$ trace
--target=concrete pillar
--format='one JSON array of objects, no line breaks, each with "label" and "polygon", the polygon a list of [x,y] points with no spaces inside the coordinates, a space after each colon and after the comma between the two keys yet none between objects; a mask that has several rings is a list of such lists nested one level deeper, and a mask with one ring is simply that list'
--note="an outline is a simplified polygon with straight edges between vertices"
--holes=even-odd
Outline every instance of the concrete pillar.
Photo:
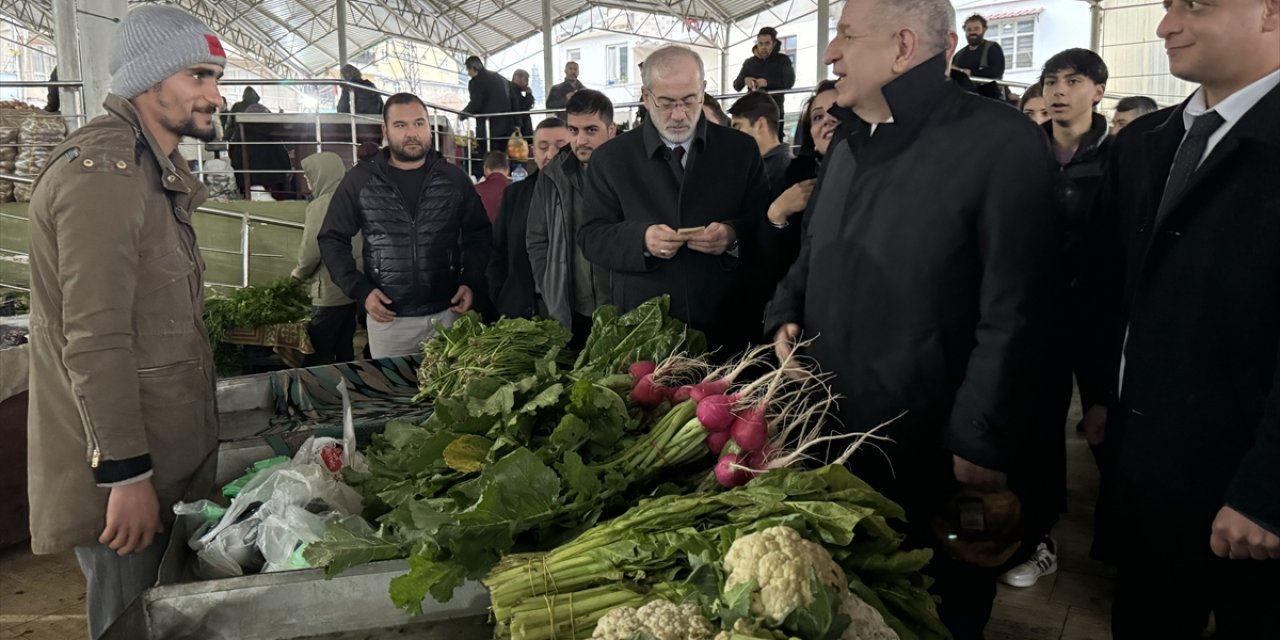
[{"label": "concrete pillar", "polygon": [[823,60],[827,48],[829,44],[830,4],[830,0],[817,0],[817,51],[815,84],[819,83],[827,77],[827,67]]},{"label": "concrete pillar", "polygon": [[543,75],[544,87],[544,96],[549,96],[552,88],[560,76],[560,71],[554,67],[554,45],[552,15],[552,5],[551,0],[541,0],[542,17],[543,57],[544,71]]},{"label": "concrete pillar", "polygon": [[[57,70],[60,81],[73,81],[82,79],[76,21],[76,0],[53,0],[52,4],[54,24]],[[60,92],[61,111],[67,117],[66,122],[68,130],[73,130],[83,123],[79,117],[84,114],[81,104],[81,96],[82,92],[80,88],[62,88]]]},{"label": "concrete pillar", "polygon": [[731,85],[729,65],[729,25],[726,23],[726,28],[725,41],[720,50],[721,81],[720,90],[721,95],[731,92],[733,89]]},{"label": "concrete pillar", "polygon": [[1103,10],[1101,0],[1090,0],[1091,28],[1090,49],[1095,52],[1101,54],[1101,43],[1103,20]]},{"label": "concrete pillar", "polygon": [[106,52],[110,51],[114,43],[118,24],[127,11],[126,0],[54,0],[53,4],[59,80],[73,81],[80,80],[83,85],[80,89],[63,89],[60,97],[63,115],[82,115],[86,117],[67,119],[68,130],[72,130],[104,112],[102,104],[110,88],[109,56]]},{"label": "concrete pillar", "polygon": [[338,50],[339,66],[345,66],[349,61],[348,53],[347,26],[347,0],[336,0],[335,7],[336,30],[338,42]]}]

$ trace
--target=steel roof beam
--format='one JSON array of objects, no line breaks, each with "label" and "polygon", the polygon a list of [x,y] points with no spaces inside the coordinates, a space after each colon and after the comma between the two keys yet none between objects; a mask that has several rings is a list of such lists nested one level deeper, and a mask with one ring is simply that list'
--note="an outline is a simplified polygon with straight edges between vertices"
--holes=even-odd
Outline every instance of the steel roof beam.
[{"label": "steel roof beam", "polygon": [[50,7],[33,0],[0,0],[0,15],[10,17],[11,21],[26,29],[40,33],[49,38],[54,38],[52,17]]},{"label": "steel roof beam", "polygon": [[[211,3],[200,0],[172,0],[172,3],[202,19],[223,38],[241,51],[256,58],[260,62],[269,67],[274,67],[275,72],[284,77],[307,77],[311,71],[301,65],[282,59],[271,45],[276,41],[251,22],[246,20],[230,21],[222,9],[220,3]],[[244,27],[251,29],[257,33],[249,33]]]}]

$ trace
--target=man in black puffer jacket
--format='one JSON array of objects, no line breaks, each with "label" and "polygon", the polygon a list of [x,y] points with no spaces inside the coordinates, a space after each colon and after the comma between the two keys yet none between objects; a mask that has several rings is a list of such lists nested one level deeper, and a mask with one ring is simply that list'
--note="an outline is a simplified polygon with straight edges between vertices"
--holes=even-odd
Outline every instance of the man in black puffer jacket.
[{"label": "man in black puffer jacket", "polygon": [[[400,93],[388,99],[384,112],[384,132],[389,148],[356,166],[346,175],[334,196],[318,238],[323,261],[335,283],[347,296],[362,303],[369,316],[369,347],[374,358],[417,353],[422,342],[435,334],[434,320],[448,325],[485,293],[485,270],[490,256],[491,226],[480,199],[467,175],[458,167],[449,164],[431,147],[431,132],[424,103],[414,94]],[[351,251],[351,237],[362,232],[364,274],[357,270]]]}]

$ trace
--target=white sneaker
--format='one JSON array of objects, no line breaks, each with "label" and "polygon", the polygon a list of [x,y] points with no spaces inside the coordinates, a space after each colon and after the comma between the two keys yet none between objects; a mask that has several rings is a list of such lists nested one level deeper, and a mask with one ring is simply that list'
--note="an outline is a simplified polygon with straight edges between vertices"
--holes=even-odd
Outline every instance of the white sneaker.
[{"label": "white sneaker", "polygon": [[1050,538],[1047,542],[1041,542],[1037,547],[1031,558],[1009,570],[1000,576],[1000,581],[1014,587],[1024,588],[1033,586],[1040,577],[1055,574],[1058,568],[1056,552],[1056,543]]}]

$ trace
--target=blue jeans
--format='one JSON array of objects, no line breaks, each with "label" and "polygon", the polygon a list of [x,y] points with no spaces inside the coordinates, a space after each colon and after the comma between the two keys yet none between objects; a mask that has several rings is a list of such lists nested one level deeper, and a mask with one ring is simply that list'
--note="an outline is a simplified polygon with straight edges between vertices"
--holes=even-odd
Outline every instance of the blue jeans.
[{"label": "blue jeans", "polygon": [[86,601],[89,638],[95,640],[104,634],[107,629],[142,592],[156,584],[159,568],[168,540],[168,534],[158,534],[150,546],[143,550],[122,557],[103,544],[76,547],[75,551],[78,562],[86,580]]}]

